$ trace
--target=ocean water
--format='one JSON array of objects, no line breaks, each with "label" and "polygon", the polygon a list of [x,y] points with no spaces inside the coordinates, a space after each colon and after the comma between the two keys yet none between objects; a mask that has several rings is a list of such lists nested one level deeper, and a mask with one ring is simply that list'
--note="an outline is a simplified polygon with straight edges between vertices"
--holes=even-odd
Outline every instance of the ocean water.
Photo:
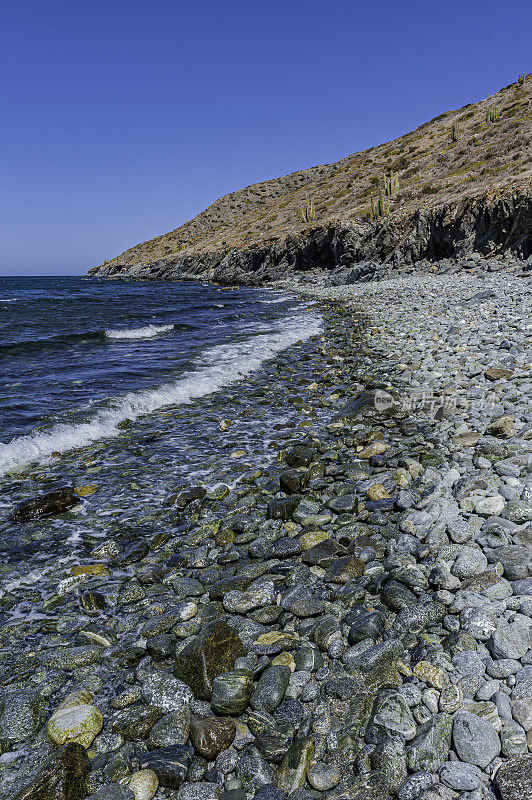
[{"label": "ocean water", "polygon": [[[180,524],[176,510],[165,502],[179,487],[200,483],[210,489],[222,483],[234,488],[244,472],[274,462],[279,440],[307,434],[320,415],[304,402],[305,388],[314,381],[321,364],[319,349],[323,321],[316,306],[277,291],[223,288],[201,283],[126,282],[78,278],[0,278],[0,620],[42,614],[42,605],[75,564],[89,562],[95,546],[111,538],[123,549],[162,530],[172,533]],[[60,487],[89,487],[81,505],[70,513],[17,524],[9,519],[18,502]]]},{"label": "ocean water", "polygon": [[69,452],[120,433],[118,425],[171,405],[187,404],[197,398],[209,395],[253,372],[267,359],[299,339],[306,338],[319,330],[319,319],[289,297],[279,293],[250,290],[222,290],[207,284],[110,281],[78,278],[0,278],[0,476],[35,463],[46,462],[53,454]]}]

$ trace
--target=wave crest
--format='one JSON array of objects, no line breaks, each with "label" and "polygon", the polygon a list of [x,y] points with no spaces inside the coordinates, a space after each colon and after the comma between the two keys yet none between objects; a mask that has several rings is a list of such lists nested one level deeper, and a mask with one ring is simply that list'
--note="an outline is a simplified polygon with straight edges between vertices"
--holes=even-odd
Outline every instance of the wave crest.
[{"label": "wave crest", "polygon": [[174,329],[174,324],[158,325],[149,325],[141,328],[125,329],[113,329],[105,330],[104,334],[107,338],[116,339],[152,338],[160,334]]},{"label": "wave crest", "polygon": [[18,437],[0,448],[0,476],[36,462],[44,462],[53,455],[85,447],[100,439],[120,435],[118,424],[126,419],[135,420],[165,406],[190,403],[197,398],[211,394],[245,377],[259,368],[263,362],[297,342],[305,340],[319,333],[321,329],[321,316],[308,314],[298,314],[283,321],[274,332],[258,335],[250,339],[214,346],[203,353],[196,368],[185,373],[177,380],[153,389],[134,392],[110,400],[85,423],[58,423],[49,429]]}]

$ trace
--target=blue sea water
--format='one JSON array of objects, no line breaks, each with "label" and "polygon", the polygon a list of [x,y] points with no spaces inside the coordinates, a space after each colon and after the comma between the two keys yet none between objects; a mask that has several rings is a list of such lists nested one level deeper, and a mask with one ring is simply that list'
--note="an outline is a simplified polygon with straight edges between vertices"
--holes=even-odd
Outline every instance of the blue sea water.
[{"label": "blue sea water", "polygon": [[244,289],[229,290],[203,283],[157,282],[126,282],[74,277],[34,278],[0,278],[0,477],[79,449],[120,434],[122,424],[130,424],[167,407],[193,403],[195,399],[211,395],[257,371],[264,362],[293,343],[316,334],[320,328],[320,316],[293,298],[279,292]]},{"label": "blue sea water", "polygon": [[[122,551],[160,535],[179,538],[185,521],[170,499],[183,486],[200,485],[209,491],[229,491],[227,513],[247,513],[247,498],[234,493],[245,474],[270,474],[284,441],[318,432],[329,411],[312,403],[312,387],[322,368],[322,319],[316,306],[279,291],[223,288],[201,283],[139,282],[76,278],[0,278],[0,625],[55,618],[54,596],[75,565],[93,561],[99,545],[111,542]],[[60,488],[69,488],[83,498],[70,512],[19,523],[11,518],[18,503]]]}]

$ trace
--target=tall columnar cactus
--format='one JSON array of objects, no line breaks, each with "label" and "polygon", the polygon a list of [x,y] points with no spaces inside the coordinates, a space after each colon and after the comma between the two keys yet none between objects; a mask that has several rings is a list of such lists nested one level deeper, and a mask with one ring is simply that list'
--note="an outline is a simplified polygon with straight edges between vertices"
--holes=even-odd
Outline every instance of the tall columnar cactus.
[{"label": "tall columnar cactus", "polygon": [[399,179],[397,174],[391,170],[386,174],[384,176],[384,194],[389,197],[394,196],[399,189]]},{"label": "tall columnar cactus", "polygon": [[486,121],[490,124],[498,121],[500,117],[500,110],[494,105],[490,105],[486,110]]},{"label": "tall columnar cactus", "polygon": [[519,72],[518,80],[517,82],[519,86],[523,85],[525,81],[525,73],[521,72],[520,74]]},{"label": "tall columnar cactus", "polygon": [[386,200],[385,195],[382,190],[377,201],[371,196],[371,212],[374,219],[385,216],[389,213],[390,209],[390,200]]},{"label": "tall columnar cactus", "polygon": [[305,201],[307,203],[301,205],[300,210],[301,218],[303,222],[310,222],[315,220],[316,216],[315,204],[313,199]]},{"label": "tall columnar cactus", "polygon": [[458,141],[460,133],[459,126],[457,122],[452,123],[451,132],[451,140],[454,141]]}]

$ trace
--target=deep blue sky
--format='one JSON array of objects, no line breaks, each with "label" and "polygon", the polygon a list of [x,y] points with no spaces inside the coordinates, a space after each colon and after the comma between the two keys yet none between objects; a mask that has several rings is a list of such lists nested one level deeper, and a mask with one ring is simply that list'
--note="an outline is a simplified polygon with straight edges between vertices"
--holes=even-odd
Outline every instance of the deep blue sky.
[{"label": "deep blue sky", "polygon": [[161,0],[15,0],[3,4],[0,29],[1,106],[0,143],[0,274],[79,274],[132,245],[179,226],[223,194],[246,185],[320,163],[329,163],[355,151],[392,139],[444,111],[483,98],[516,79],[518,71],[530,71],[532,3],[522,0],[502,4],[493,0],[360,2],[344,0],[196,0],[192,2]]}]

